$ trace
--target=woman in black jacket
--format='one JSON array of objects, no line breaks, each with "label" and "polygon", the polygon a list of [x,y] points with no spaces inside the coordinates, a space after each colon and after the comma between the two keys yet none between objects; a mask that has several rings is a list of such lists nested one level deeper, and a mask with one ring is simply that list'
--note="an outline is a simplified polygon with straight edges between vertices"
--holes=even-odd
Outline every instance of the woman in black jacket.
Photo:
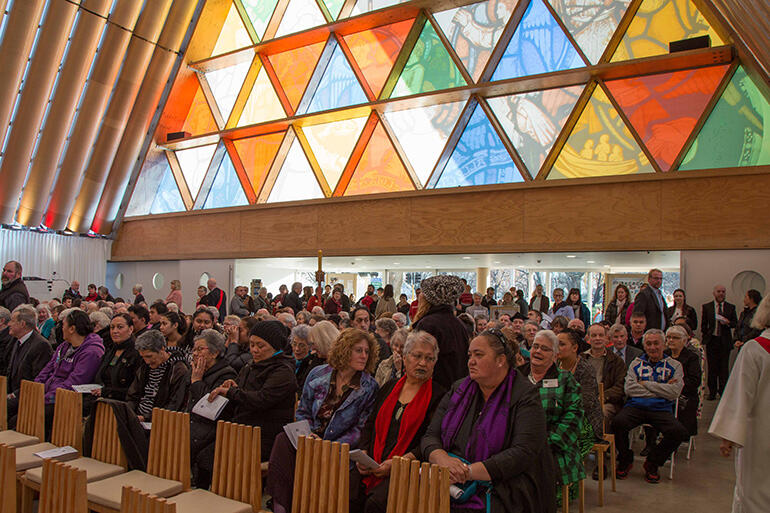
[{"label": "woman in black jacket", "polygon": [[682,365],[684,385],[680,394],[677,418],[693,436],[697,434],[697,415],[699,407],[700,391],[702,380],[700,357],[693,351],[685,347],[689,338],[683,327],[673,326],[666,331],[666,344],[668,348],[665,353],[670,355]]},{"label": "woman in black jacket", "polygon": [[102,385],[102,389],[93,391],[92,396],[125,401],[128,390],[135,377],[137,369],[142,362],[141,358],[135,347],[135,340],[133,334],[133,323],[129,314],[121,313],[115,315],[110,323],[110,334],[113,344],[104,354],[99,368],[94,379],[94,383]]},{"label": "woman in black jacket", "polygon": [[666,309],[666,318],[670,320],[671,326],[678,317],[685,317],[688,325],[694,333],[697,329],[698,322],[696,312],[694,308],[687,304],[685,291],[682,289],[677,289],[673,292],[674,304]]}]

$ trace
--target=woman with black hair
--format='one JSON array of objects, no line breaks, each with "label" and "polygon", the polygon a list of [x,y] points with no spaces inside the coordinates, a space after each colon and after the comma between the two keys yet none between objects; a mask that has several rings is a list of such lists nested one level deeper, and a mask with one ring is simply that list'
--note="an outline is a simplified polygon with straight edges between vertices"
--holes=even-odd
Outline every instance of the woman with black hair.
[{"label": "woman with black hair", "polygon": [[627,286],[621,283],[616,286],[613,296],[606,309],[603,318],[611,323],[611,325],[617,324],[626,325],[626,317],[631,304],[630,292]]},{"label": "woman with black hair", "polygon": [[133,380],[138,366],[141,362],[141,358],[135,347],[135,339],[133,333],[133,325],[130,315],[125,313],[118,313],[110,322],[110,334],[114,345],[105,352],[98,370],[94,379],[94,383],[102,385],[104,388],[92,392],[93,396],[125,401],[129,386]]},{"label": "woman with black hair", "polygon": [[394,298],[394,290],[392,284],[386,284],[384,290],[383,297],[378,300],[376,308],[374,314],[377,320],[380,316],[380,315],[386,312],[394,313],[398,311],[396,305]]},{"label": "woman with black hair", "polygon": [[160,316],[159,330],[166,339],[167,351],[181,351],[188,360],[191,361],[192,345],[186,345],[188,340],[185,336],[187,329],[187,324],[185,319],[177,313],[169,311]]},{"label": "woman with black hair", "polygon": [[570,288],[566,301],[566,303],[572,308],[575,319],[579,319],[583,322],[584,326],[589,326],[591,323],[591,315],[587,306],[582,302],[580,289],[576,288]]},{"label": "woman with black hair", "polygon": [[673,292],[674,304],[666,309],[666,315],[672,325],[677,318],[682,317],[686,319],[688,325],[692,331],[696,331],[698,322],[696,312],[694,308],[687,304],[686,299],[686,294],[684,290],[679,288]]}]

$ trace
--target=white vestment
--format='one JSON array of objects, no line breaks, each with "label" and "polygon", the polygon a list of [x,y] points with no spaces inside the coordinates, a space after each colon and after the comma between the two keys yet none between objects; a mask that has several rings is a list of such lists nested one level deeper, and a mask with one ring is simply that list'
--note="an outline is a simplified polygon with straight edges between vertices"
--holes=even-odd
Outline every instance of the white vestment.
[{"label": "white vestment", "polygon": [[[768,456],[770,452],[770,353],[755,340],[751,340],[743,345],[738,356],[708,432],[713,435],[733,442],[739,446],[736,452],[736,484],[732,513],[770,513],[770,472],[768,472]],[[761,336],[770,340],[770,329],[766,329]]]}]

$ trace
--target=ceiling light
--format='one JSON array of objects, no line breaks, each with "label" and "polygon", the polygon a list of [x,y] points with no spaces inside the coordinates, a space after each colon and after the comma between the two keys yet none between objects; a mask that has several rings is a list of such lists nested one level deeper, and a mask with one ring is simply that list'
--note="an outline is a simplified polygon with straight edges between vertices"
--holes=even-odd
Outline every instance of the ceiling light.
[{"label": "ceiling light", "polygon": [[461,258],[464,260],[469,260],[472,258],[469,256],[465,256]]},{"label": "ceiling light", "polygon": [[591,260],[587,260],[586,263],[589,264],[595,264],[595,261]]},{"label": "ceiling light", "polygon": [[605,268],[609,268],[612,267],[608,264],[605,264],[604,266]]},{"label": "ceiling light", "polygon": [[400,263],[398,262],[393,262],[393,265],[400,265]]},{"label": "ceiling light", "polygon": [[358,261],[360,261],[364,259],[360,257],[356,257],[355,260]]},{"label": "ceiling light", "polygon": [[495,264],[499,264],[502,262],[498,261],[494,261],[493,263]]},{"label": "ceiling light", "polygon": [[566,255],[566,258],[576,258],[576,255]]}]

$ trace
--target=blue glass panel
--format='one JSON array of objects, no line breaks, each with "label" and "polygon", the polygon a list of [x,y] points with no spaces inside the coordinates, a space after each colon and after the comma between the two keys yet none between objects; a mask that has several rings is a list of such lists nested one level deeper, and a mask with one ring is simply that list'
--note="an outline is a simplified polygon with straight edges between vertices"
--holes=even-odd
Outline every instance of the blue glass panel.
[{"label": "blue glass panel", "polygon": [[150,211],[151,214],[159,214],[185,211],[186,209],[182,200],[177,184],[169,167],[165,173],[162,181],[159,187]]},{"label": "blue glass panel", "polygon": [[493,81],[502,80],[581,67],[585,65],[577,52],[542,0],[532,0],[513,36],[492,78]]},{"label": "blue glass panel", "polygon": [[477,105],[471,118],[446,165],[434,188],[442,188],[519,182],[524,181],[511,157],[481,107]]},{"label": "blue glass panel", "polygon": [[202,209],[231,207],[236,206],[248,205],[248,201],[245,195],[241,184],[229,156],[226,154],[220,165],[206,200]]},{"label": "blue glass panel", "polygon": [[365,103],[368,101],[350,65],[347,61],[340,47],[338,45],[334,50],[331,58],[325,70],[308,109],[308,112],[316,112]]},{"label": "blue glass panel", "polygon": [[156,194],[165,174],[171,170],[168,161],[164,152],[158,149],[151,149],[145,161],[144,165],[138,178],[125,214],[126,217],[145,215],[149,214]]}]

